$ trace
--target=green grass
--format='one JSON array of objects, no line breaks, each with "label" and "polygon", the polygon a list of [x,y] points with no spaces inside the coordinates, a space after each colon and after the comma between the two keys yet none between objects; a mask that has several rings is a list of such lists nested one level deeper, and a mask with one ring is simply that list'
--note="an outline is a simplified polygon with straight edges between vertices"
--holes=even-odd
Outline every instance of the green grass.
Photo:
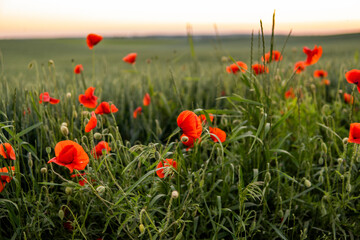
[{"label": "green grass", "polygon": [[[250,70],[250,61],[259,62],[264,47],[255,31],[253,43],[250,36],[220,36],[220,42],[213,37],[193,38],[195,55],[191,53],[188,38],[161,38],[105,39],[95,47],[95,75],[93,75],[92,55],[83,39],[24,40],[1,40],[0,136],[1,142],[10,142],[16,151],[17,161],[1,159],[0,166],[16,165],[16,170],[13,179],[0,194],[0,226],[0,239],[261,239],[353,239],[359,236],[360,182],[357,144],[347,143],[350,122],[359,122],[359,94],[345,79],[345,72],[358,66],[359,34],[316,37],[289,37],[283,53],[283,61],[269,63],[269,74],[255,76],[249,71],[243,74],[229,74],[224,70],[232,61],[221,61],[223,56],[247,63]],[[201,142],[188,152],[179,139],[181,132],[176,123],[178,113],[187,109],[200,114],[204,110],[215,115],[214,125],[227,132],[227,140],[221,144],[212,141],[208,132],[204,129]],[[58,142],[66,139],[77,141],[89,155],[90,161],[85,170],[90,183],[82,187],[71,177],[67,168],[46,162],[55,157],[54,148]],[[79,104],[78,95],[84,92],[79,75],[72,74],[75,64],[83,64],[86,85],[96,87],[95,94],[101,101],[112,101],[120,111],[108,116],[98,116],[98,125],[91,133],[85,133],[84,125],[89,117],[88,110]],[[301,47],[323,46],[323,55],[317,63],[298,75],[293,75],[294,62],[306,59]],[[167,157],[177,161],[178,169],[162,180],[155,174],[157,163]],[[96,132],[111,145],[111,153],[95,160],[90,151],[99,140],[93,138]],[[147,92],[151,95],[151,103],[137,119],[131,115]],[[315,69],[328,70],[331,86],[325,86],[311,75]],[[39,94],[46,91],[61,102],[56,105],[38,104]],[[138,58],[134,67],[121,61],[129,52],[138,52]],[[275,36],[273,50],[282,50],[286,36]],[[345,103],[341,91],[355,94],[354,107]],[[291,86],[296,90],[297,98],[285,100],[284,94]],[[70,135],[64,136],[60,130],[63,121],[67,123]],[[265,52],[270,50],[270,37],[265,36]],[[170,197],[173,191],[180,193],[178,198]],[[71,230],[63,225],[72,225]]]}]

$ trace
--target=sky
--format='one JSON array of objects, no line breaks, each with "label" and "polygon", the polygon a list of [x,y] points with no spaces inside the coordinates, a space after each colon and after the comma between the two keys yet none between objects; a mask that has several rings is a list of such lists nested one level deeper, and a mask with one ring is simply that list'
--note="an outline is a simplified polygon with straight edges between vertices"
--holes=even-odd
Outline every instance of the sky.
[{"label": "sky", "polygon": [[186,24],[191,24],[194,35],[214,34],[216,26],[220,35],[233,34],[251,34],[252,30],[258,31],[262,19],[265,32],[270,33],[273,12],[276,11],[276,17],[275,34],[287,34],[292,29],[292,35],[320,35],[342,33],[360,32],[360,0],[327,1],[305,0],[300,1],[286,0],[262,0],[252,1],[234,0],[230,1],[198,0],[136,0],[132,1],[116,0],[85,0],[63,0],[59,1],[45,0],[0,0],[0,39],[13,38],[27,38],[82,37],[91,32],[110,37],[115,36],[125,37],[155,35],[186,35]]}]

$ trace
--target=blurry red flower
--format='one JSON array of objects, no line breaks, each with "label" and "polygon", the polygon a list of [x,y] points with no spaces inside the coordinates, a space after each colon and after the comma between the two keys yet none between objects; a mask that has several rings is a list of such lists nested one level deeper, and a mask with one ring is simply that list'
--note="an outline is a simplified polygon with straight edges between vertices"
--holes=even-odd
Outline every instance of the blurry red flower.
[{"label": "blurry red flower", "polygon": [[127,55],[123,58],[123,61],[128,63],[130,64],[134,64],[136,60],[137,54],[138,53],[131,53]]},{"label": "blurry red flower", "polygon": [[[200,114],[202,115],[199,115],[200,121],[204,124],[208,123],[207,122],[206,117],[204,114]],[[214,115],[210,113],[209,115],[208,113],[210,121],[213,122],[214,116]]]},{"label": "blurry red flower", "polygon": [[93,47],[99,43],[103,38],[102,36],[96,34],[90,33],[92,34],[88,34],[86,41],[89,48],[89,49],[93,49]]},{"label": "blurry red flower", "polygon": [[190,148],[192,148],[194,145],[194,138],[189,137],[184,134],[182,134],[180,138],[181,142],[186,146]]},{"label": "blurry red flower", "polygon": [[296,63],[295,62],[294,71],[297,73],[295,74],[299,74],[305,70],[306,66],[305,62],[304,61],[300,61]]},{"label": "blurry red flower", "polygon": [[94,148],[93,147],[92,153],[94,157],[94,158],[98,158],[102,156],[103,155],[103,151],[104,149],[106,153],[109,153],[111,150],[111,148],[110,148],[108,143],[104,141],[99,142]]},{"label": "blurry red flower", "polygon": [[83,67],[82,64],[79,64],[75,66],[74,71],[75,74],[79,74],[83,71]]},{"label": "blurry red flower", "polygon": [[322,47],[320,46],[318,47],[315,45],[313,50],[309,49],[308,47],[304,47],[303,50],[303,51],[307,56],[307,58],[305,62],[305,65],[310,65],[314,64],[319,60],[322,55]]},{"label": "blurry red flower", "polygon": [[200,136],[202,132],[202,125],[199,117],[194,113],[190,111],[186,110],[179,114],[177,121],[178,126],[182,129],[183,133],[189,137],[196,139],[200,138]]},{"label": "blurry red flower", "polygon": [[48,92],[43,92],[45,93],[41,93],[39,97],[40,98],[39,102],[40,104],[44,102],[49,102],[51,104],[56,104],[60,102],[60,101],[61,100],[50,97]]},{"label": "blurry red flower", "polygon": [[[275,50],[273,51],[272,52],[272,61],[281,61],[283,57],[279,51]],[[269,52],[265,54],[265,58],[263,56],[261,60],[264,61],[264,58],[265,60],[265,62],[269,63],[270,61],[270,52]]]},{"label": "blurry red flower", "polygon": [[114,113],[118,111],[118,110],[114,104],[111,105],[111,109],[110,107],[110,104],[107,102],[103,102],[99,104],[95,111],[95,114],[101,114],[99,115],[105,114]]},{"label": "blurry red flower", "polygon": [[235,63],[230,65],[226,67],[226,71],[229,73],[231,73],[235,74],[239,71],[241,70],[241,72],[246,72],[247,68],[248,69],[247,65],[243,62],[241,61],[237,61],[235,65]]},{"label": "blurry red flower", "polygon": [[[2,192],[5,187],[6,183],[9,183],[12,179],[12,177],[7,175],[0,175],[0,193]],[[4,173],[8,174],[9,172],[9,170],[13,172],[15,171],[15,167],[13,166],[11,167],[4,167],[0,169],[0,173]]]},{"label": "blurry red flower", "polygon": [[289,99],[290,98],[294,99],[295,98],[295,94],[293,88],[292,87],[287,91],[285,93],[285,99]]},{"label": "blurry red flower", "polygon": [[2,143],[4,144],[0,144],[0,154],[3,158],[8,159],[14,160],[16,159],[15,152],[12,146],[8,143]]},{"label": "blurry red flower", "polygon": [[322,82],[322,84],[326,85],[330,85],[330,80],[326,79],[323,79]]},{"label": "blurry red flower", "polygon": [[79,102],[84,106],[88,108],[95,108],[97,104],[97,101],[98,97],[94,95],[95,88],[93,87],[89,87],[85,92],[85,94],[80,94],[78,100],[79,98]]},{"label": "blurry red flower", "polygon": [[86,178],[85,179],[81,178],[81,176],[85,176],[86,174],[87,173],[82,173],[80,174],[75,174],[71,175],[71,179],[72,178],[80,177],[80,179],[78,183],[80,184],[78,185],[84,186],[86,182],[87,184],[88,182]]},{"label": "blurry red flower", "polygon": [[255,75],[258,75],[264,73],[268,73],[269,71],[269,69],[265,66],[261,64],[253,64],[252,67],[252,69]]},{"label": "blurry red flower", "polygon": [[[157,164],[157,169],[156,173],[160,178],[164,178],[166,173],[168,173],[171,168],[169,167],[174,167],[172,168],[177,169],[177,162],[172,159],[166,159],[164,160],[159,162],[158,166]],[[162,168],[164,169],[159,169]],[[166,168],[163,168],[164,167]]]},{"label": "blurry red flower", "polygon": [[328,76],[328,75],[327,71],[323,70],[315,70],[314,73],[314,77],[319,78],[324,78]]},{"label": "blurry red flower", "polygon": [[66,230],[70,232],[72,232],[74,228],[73,229],[72,222],[71,221],[67,221],[63,223],[63,225]]},{"label": "blurry red flower", "polygon": [[96,115],[94,111],[91,112],[91,117],[89,121],[86,125],[85,128],[85,132],[89,132],[96,127],[97,123],[97,120]]},{"label": "blurry red flower", "polygon": [[360,144],[360,123],[351,123],[350,126],[350,128],[348,142]]},{"label": "blurry red flower", "polygon": [[150,104],[151,100],[150,96],[147,92],[144,96],[143,100],[143,104],[144,106],[148,106]]},{"label": "blurry red flower", "polygon": [[71,174],[74,170],[72,169],[80,170],[84,170],[89,161],[89,157],[88,156],[82,147],[77,143],[73,141],[69,140],[65,140],[57,143],[55,147],[55,157],[48,161],[48,163],[54,162],[55,163],[61,166],[63,166],[67,167],[70,171]]},{"label": "blurry red flower", "polygon": [[137,115],[142,113],[142,107],[139,107],[135,109],[133,113],[133,118],[137,118]]},{"label": "blurry red flower", "polygon": [[353,104],[354,100],[354,98],[350,95],[352,94],[344,93],[344,101],[349,104]]},{"label": "blurry red flower", "polygon": [[357,86],[358,91],[360,92],[360,70],[356,69],[352,69],[354,70],[349,70],[351,71],[346,72],[345,76],[347,81],[352,84],[356,84]]},{"label": "blurry red flower", "polygon": [[[214,127],[215,128],[209,127],[209,131],[211,135],[210,136],[214,142],[218,142],[218,138],[221,142],[224,142],[226,139],[226,133],[222,130],[218,128]],[[213,136],[216,135],[217,137]]]}]

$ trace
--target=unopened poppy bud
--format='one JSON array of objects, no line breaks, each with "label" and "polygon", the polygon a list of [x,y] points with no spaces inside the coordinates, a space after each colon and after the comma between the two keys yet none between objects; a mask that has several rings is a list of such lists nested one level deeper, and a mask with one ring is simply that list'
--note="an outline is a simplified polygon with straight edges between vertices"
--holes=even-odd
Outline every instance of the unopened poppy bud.
[{"label": "unopened poppy bud", "polygon": [[64,212],[61,208],[58,213],[59,218],[62,220],[63,220],[64,216]]},{"label": "unopened poppy bud", "polygon": [[279,216],[281,219],[284,215],[283,210],[279,210],[278,214],[279,212]]},{"label": "unopened poppy bud", "polygon": [[67,128],[68,124],[65,122],[63,122],[62,121],[61,126],[66,126]]},{"label": "unopened poppy bud", "polygon": [[96,191],[100,194],[104,193],[105,191],[105,187],[103,186],[98,186],[96,189]]},{"label": "unopened poppy bud", "polygon": [[347,182],[346,187],[347,192],[351,192],[352,188],[351,184],[349,182],[348,184]]},{"label": "unopened poppy bud", "polygon": [[73,117],[76,118],[78,117],[78,115],[76,111],[74,109],[73,113]]},{"label": "unopened poppy bud", "polygon": [[28,164],[29,168],[32,168],[33,167],[33,163],[31,153],[30,151],[28,154]]},{"label": "unopened poppy bud", "polygon": [[179,195],[178,191],[172,191],[171,198],[176,199],[180,196]]},{"label": "unopened poppy bud", "polygon": [[324,181],[324,177],[321,175],[320,174],[318,181],[321,183],[325,182]]},{"label": "unopened poppy bud", "polygon": [[269,183],[271,179],[271,175],[270,172],[266,172],[264,181],[266,182],[264,183]]},{"label": "unopened poppy bud", "polygon": [[47,168],[43,167],[43,169],[42,167],[40,171],[42,174],[46,174],[47,172]]},{"label": "unopened poppy bud", "polygon": [[54,65],[54,61],[50,59],[48,62],[48,66],[50,66]]},{"label": "unopened poppy bud", "polygon": [[221,62],[225,62],[224,63],[229,61],[229,58],[226,56],[222,56],[221,58]]},{"label": "unopened poppy bud", "polygon": [[95,133],[94,136],[95,139],[98,140],[102,139],[102,134],[98,133]]},{"label": "unopened poppy bud", "polygon": [[61,125],[60,131],[61,129],[61,133],[65,136],[67,136],[69,133],[69,131],[67,127],[63,125],[62,127]]},{"label": "unopened poppy bud", "polygon": [[348,144],[348,140],[349,140],[347,137],[342,140],[344,145],[347,145]]},{"label": "unopened poppy bud", "polygon": [[67,98],[71,98],[71,96],[72,96],[70,92],[69,91],[66,95]]},{"label": "unopened poppy bud", "polygon": [[51,153],[51,147],[46,147],[46,151],[48,155],[49,154]]},{"label": "unopened poppy bud", "polygon": [[181,142],[185,143],[189,141],[189,138],[186,136],[182,136],[181,138]]},{"label": "unopened poppy bud", "polygon": [[140,232],[143,233],[145,232],[145,228],[143,224],[140,224],[139,227]]},{"label": "unopened poppy bud", "polygon": [[67,195],[71,195],[72,193],[73,188],[71,187],[67,187],[65,188],[65,192]]},{"label": "unopened poppy bud", "polygon": [[322,157],[320,157],[318,161],[319,165],[323,165],[324,161]]},{"label": "unopened poppy bud", "polygon": [[305,179],[304,183],[307,188],[310,188],[312,184],[311,183],[308,179]]},{"label": "unopened poppy bud", "polygon": [[325,143],[323,142],[322,141],[321,146],[322,151],[325,155],[327,152],[327,147]]},{"label": "unopened poppy bud", "polygon": [[88,111],[82,111],[81,113],[83,117],[86,117],[90,116],[90,112]]},{"label": "unopened poppy bud", "polygon": [[310,87],[314,92],[316,89],[316,85],[315,84],[311,84]]},{"label": "unopened poppy bud", "polygon": [[338,158],[337,160],[340,165],[343,163],[343,159],[342,158]]}]

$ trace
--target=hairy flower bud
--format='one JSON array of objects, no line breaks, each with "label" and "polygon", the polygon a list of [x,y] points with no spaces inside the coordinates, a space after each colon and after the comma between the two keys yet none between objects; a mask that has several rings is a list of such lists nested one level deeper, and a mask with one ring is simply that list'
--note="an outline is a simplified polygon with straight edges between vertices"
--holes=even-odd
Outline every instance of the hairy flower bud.
[{"label": "hairy flower bud", "polygon": [[95,139],[98,140],[102,139],[102,134],[100,133],[95,133],[94,136]]},{"label": "hairy flower bud", "polygon": [[172,191],[171,196],[171,198],[176,199],[180,196],[179,195],[178,191]]},{"label": "hairy flower bud", "polygon": [[65,192],[67,195],[71,195],[72,193],[73,188],[71,187],[67,187],[65,188]]},{"label": "hairy flower bud", "polygon": [[69,131],[67,127],[63,125],[62,125],[60,129],[62,134],[65,136],[67,136],[69,133]]}]

